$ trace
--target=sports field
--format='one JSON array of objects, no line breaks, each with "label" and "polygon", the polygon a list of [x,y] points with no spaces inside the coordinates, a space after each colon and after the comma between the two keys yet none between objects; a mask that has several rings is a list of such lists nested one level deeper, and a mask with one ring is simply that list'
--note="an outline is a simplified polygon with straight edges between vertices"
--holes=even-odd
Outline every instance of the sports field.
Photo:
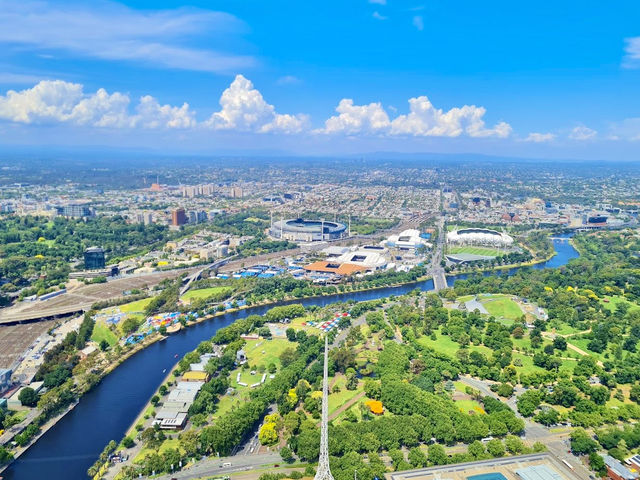
[{"label": "sports field", "polygon": [[496,317],[500,317],[513,320],[518,319],[523,315],[523,313],[519,305],[509,297],[495,296],[485,299],[480,299],[481,302],[490,314]]},{"label": "sports field", "polygon": [[447,250],[451,254],[468,254],[488,256],[498,256],[501,252],[500,250],[492,248],[485,247],[469,246],[449,246]]}]

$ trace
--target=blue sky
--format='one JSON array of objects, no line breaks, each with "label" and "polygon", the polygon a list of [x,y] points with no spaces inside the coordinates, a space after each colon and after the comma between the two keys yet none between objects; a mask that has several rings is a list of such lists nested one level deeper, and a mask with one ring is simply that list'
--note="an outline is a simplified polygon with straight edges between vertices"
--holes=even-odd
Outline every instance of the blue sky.
[{"label": "blue sky", "polygon": [[78,2],[0,1],[0,141],[6,145],[100,145],[149,148],[178,152],[289,152],[299,154],[351,153],[380,151],[423,152],[464,152],[554,158],[638,159],[640,139],[640,3],[620,0],[613,9],[602,1],[520,2],[361,0],[310,2],[276,0],[178,1]]}]

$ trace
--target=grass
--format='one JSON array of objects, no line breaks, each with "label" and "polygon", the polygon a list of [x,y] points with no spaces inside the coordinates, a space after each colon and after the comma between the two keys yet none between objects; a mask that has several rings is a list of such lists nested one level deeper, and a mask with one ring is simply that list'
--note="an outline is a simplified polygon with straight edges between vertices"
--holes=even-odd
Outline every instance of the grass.
[{"label": "grass", "polygon": [[[180,449],[179,440],[177,439],[166,439],[159,448],[158,452],[162,454],[162,453],[169,449]],[[147,448],[143,448],[135,458],[134,463],[139,461],[143,459],[148,455],[155,452],[155,450]]]},{"label": "grass", "polygon": [[91,339],[99,344],[102,340],[106,340],[109,345],[111,346],[115,345],[118,341],[118,337],[112,332],[104,321],[100,320],[95,323]]},{"label": "grass", "polygon": [[249,365],[258,367],[263,364],[266,368],[270,363],[274,363],[279,370],[281,363],[279,357],[284,350],[289,347],[294,347],[296,346],[285,338],[275,338],[271,340],[260,339],[256,340],[248,340],[246,344],[243,348],[247,357]]},{"label": "grass", "polygon": [[480,298],[481,302],[490,314],[496,317],[500,317],[513,320],[520,318],[524,314],[518,304],[510,298],[493,296],[487,300]]},{"label": "grass", "polygon": [[[454,358],[456,351],[460,348],[459,344],[446,335],[442,335],[438,330],[436,333],[436,340],[432,340],[429,336],[423,336],[418,339],[418,343],[431,348],[435,350],[446,354]],[[488,347],[471,345],[469,347],[469,351],[478,351],[488,356],[493,352]]]},{"label": "grass", "polygon": [[484,247],[466,246],[449,246],[447,249],[448,253],[453,254],[471,254],[476,255],[491,256],[495,257],[499,255],[501,251],[497,249]]},{"label": "grass", "polygon": [[295,329],[296,330],[304,330],[309,333],[313,333],[318,334],[319,330],[317,328],[306,325],[301,324],[311,321],[316,321],[317,319],[312,315],[296,318],[291,320],[291,323],[287,326]]},{"label": "grass", "polygon": [[143,313],[147,305],[151,302],[152,298],[146,298],[140,300],[121,305],[119,307],[120,311],[124,313]]},{"label": "grass", "polygon": [[568,343],[574,345],[587,353],[592,356],[593,356],[599,360],[604,360],[604,354],[600,353],[594,352],[588,349],[587,346],[591,339],[583,338],[578,338],[572,337],[568,339]]},{"label": "grass", "polygon": [[467,400],[455,400],[454,402],[461,412],[467,413],[470,411],[475,411],[473,412],[484,414],[484,410],[480,404],[480,403],[474,400],[469,399]]},{"label": "grass", "polygon": [[[640,306],[635,303],[629,301],[625,298],[621,296],[606,296],[602,299],[600,301],[604,308],[610,311],[615,311],[619,304],[627,304],[629,308],[629,311],[637,310],[640,309]],[[607,302],[603,302],[604,299],[610,300]]]},{"label": "grass", "polygon": [[185,293],[181,298],[183,300],[201,299],[205,299],[210,297],[224,292],[225,293],[232,289],[229,287],[220,286],[218,287],[212,287],[194,290],[190,290]]},{"label": "grass", "polygon": [[331,393],[329,396],[329,414],[332,414],[334,412],[357,395],[362,391],[363,387],[359,385],[355,390],[347,390],[346,385],[346,378],[342,375],[336,375],[336,380],[334,385],[338,385],[340,388],[340,392],[336,393]]},{"label": "grass", "polygon": [[557,322],[552,320],[549,324],[549,329],[553,329],[556,334],[563,335],[572,335],[579,332],[581,331],[565,323],[561,322]]}]

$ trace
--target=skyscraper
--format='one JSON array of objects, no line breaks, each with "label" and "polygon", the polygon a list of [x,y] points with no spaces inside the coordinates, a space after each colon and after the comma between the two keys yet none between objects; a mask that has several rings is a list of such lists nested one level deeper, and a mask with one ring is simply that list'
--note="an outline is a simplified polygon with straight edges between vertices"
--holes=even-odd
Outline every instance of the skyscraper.
[{"label": "skyscraper", "polygon": [[172,211],[172,226],[181,226],[186,224],[187,222],[187,217],[184,208],[180,207]]}]

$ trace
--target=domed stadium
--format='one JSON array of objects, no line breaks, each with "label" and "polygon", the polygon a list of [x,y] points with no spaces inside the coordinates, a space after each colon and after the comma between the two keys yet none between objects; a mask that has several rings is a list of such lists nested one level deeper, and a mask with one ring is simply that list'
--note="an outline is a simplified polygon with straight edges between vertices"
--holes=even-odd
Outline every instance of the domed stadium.
[{"label": "domed stadium", "polygon": [[281,220],[273,223],[269,233],[274,238],[298,242],[308,242],[328,240],[334,240],[344,238],[347,234],[347,227],[344,223],[337,222],[296,218],[298,219],[291,219]]},{"label": "domed stadium", "polygon": [[447,233],[447,243],[454,245],[477,245],[493,247],[506,247],[511,246],[514,242],[512,237],[504,233],[489,229],[481,228],[467,228],[456,230]]}]

